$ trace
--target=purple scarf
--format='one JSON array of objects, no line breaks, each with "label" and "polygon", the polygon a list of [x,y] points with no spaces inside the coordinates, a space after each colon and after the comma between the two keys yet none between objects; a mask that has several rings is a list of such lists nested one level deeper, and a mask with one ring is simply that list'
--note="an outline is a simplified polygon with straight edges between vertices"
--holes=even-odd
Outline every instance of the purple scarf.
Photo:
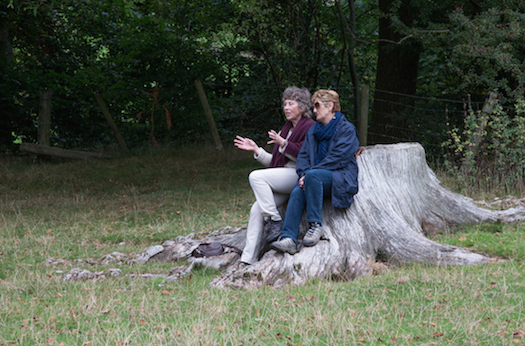
[{"label": "purple scarf", "polygon": [[[301,117],[300,119],[294,128],[292,133],[288,139],[288,143],[302,143],[304,140],[306,133],[315,122],[309,118]],[[275,144],[273,149],[271,162],[269,166],[271,168],[279,167],[283,167],[290,159],[283,154],[278,151],[279,145]],[[292,127],[292,123],[289,121],[287,121],[282,128],[280,132],[280,136],[286,139],[288,133]]]}]

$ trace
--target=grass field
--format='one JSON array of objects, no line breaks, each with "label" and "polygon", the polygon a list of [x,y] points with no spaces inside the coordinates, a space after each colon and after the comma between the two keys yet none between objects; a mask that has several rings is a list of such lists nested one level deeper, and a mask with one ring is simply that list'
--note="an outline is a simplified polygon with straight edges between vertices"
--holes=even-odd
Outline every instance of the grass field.
[{"label": "grass field", "polygon": [[[145,280],[123,276],[98,281],[65,282],[61,279],[69,267],[48,267],[42,263],[50,257],[68,259],[99,258],[114,251],[128,253],[144,251],[148,247],[187,233],[245,224],[253,198],[247,179],[248,172],[259,166],[249,154],[231,149],[221,154],[210,148],[186,148],[173,150],[164,149],[118,158],[85,162],[51,162],[36,164],[17,158],[0,158],[0,345],[367,345],[523,345],[525,341],[525,269],[522,264],[525,257],[525,224],[485,224],[464,226],[436,236],[435,240],[506,259],[504,263],[473,267],[438,267],[419,265],[390,269],[383,274],[350,282],[312,281],[302,287],[288,286],[282,289],[261,288],[254,290],[217,290],[207,285],[219,272],[203,268],[182,281],[168,282],[162,279]],[[142,265],[121,265],[123,273],[167,273],[176,263],[150,263]],[[97,265],[86,269],[97,271],[110,268]]]}]

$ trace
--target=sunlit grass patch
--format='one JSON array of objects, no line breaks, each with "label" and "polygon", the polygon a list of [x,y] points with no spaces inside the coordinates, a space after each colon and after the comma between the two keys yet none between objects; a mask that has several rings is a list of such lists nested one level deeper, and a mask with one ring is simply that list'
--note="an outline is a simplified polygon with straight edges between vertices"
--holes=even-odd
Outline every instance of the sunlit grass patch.
[{"label": "sunlit grass patch", "polygon": [[453,234],[436,236],[434,240],[457,246],[464,247],[471,251],[486,254],[490,256],[506,259],[511,259],[522,262],[525,257],[525,227],[521,224],[483,223],[484,224],[463,226],[456,228]]}]

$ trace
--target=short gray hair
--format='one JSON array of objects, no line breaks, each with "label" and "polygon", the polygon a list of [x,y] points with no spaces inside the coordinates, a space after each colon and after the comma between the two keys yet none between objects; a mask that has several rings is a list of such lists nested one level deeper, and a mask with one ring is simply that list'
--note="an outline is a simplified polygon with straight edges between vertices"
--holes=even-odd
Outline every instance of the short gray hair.
[{"label": "short gray hair", "polygon": [[310,91],[306,88],[300,88],[296,86],[290,86],[285,89],[283,93],[282,102],[286,100],[293,100],[298,102],[299,107],[302,112],[302,116],[308,118],[312,118],[312,112],[311,110],[312,106],[311,99],[311,95]]}]

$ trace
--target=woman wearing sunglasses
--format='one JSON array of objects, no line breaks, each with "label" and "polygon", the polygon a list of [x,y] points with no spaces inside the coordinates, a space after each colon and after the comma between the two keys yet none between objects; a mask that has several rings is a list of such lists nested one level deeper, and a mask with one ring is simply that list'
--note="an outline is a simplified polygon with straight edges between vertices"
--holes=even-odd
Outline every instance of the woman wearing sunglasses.
[{"label": "woman wearing sunglasses", "polygon": [[296,160],[304,140],[306,133],[315,122],[311,117],[311,111],[310,92],[305,88],[300,88],[293,86],[286,88],[282,96],[283,110],[287,120],[280,132],[272,130],[268,131],[269,139],[268,144],[275,144],[271,155],[263,149],[252,140],[248,138],[237,136],[234,141],[235,146],[241,149],[254,152],[254,157],[269,169],[257,169],[249,174],[249,181],[257,201],[252,206],[247,231],[246,243],[240,261],[248,265],[258,261],[264,242],[262,238],[263,232],[269,235],[265,240],[268,244],[274,241],[279,237],[283,222],[278,210],[288,199],[290,193],[297,183],[298,177],[296,171]]},{"label": "woman wearing sunglasses", "polygon": [[300,224],[302,219],[303,211],[306,210],[307,231],[302,242],[305,247],[317,245],[323,233],[321,213],[324,196],[331,196],[332,206],[338,208],[349,208],[354,196],[358,191],[358,169],[355,156],[359,146],[355,126],[346,120],[345,116],[340,111],[339,94],[331,90],[319,90],[312,96],[317,122],[306,134],[305,141],[297,159],[296,171],[300,178],[298,183],[291,193],[282,230],[279,240],[272,243],[271,248],[294,255],[297,251]]}]

